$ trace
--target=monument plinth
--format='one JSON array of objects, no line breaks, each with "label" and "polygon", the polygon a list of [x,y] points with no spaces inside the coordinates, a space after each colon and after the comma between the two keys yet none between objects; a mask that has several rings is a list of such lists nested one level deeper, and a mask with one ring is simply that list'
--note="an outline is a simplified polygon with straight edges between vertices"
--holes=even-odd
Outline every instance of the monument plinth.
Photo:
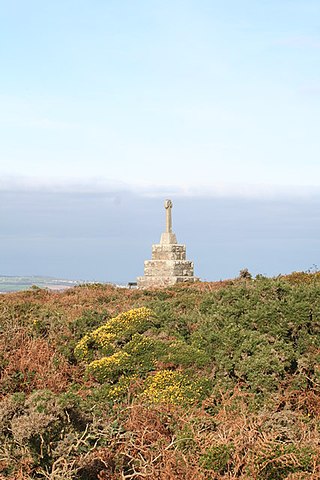
[{"label": "monument plinth", "polygon": [[144,261],[144,276],[138,277],[137,281],[138,287],[143,288],[157,287],[171,285],[182,282],[193,282],[199,279],[194,276],[194,269],[193,262],[186,259],[186,246],[182,244],[177,243],[176,235],[172,231],[172,207],[173,205],[171,200],[165,200],[166,218],[166,231],[161,236],[160,243],[152,246],[152,259]]}]

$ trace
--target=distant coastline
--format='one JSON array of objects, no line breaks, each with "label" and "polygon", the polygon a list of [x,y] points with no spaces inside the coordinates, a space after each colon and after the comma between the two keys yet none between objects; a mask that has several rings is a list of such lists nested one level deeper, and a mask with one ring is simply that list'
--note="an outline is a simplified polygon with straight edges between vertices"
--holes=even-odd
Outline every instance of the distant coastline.
[{"label": "distant coastline", "polygon": [[39,276],[0,276],[0,293],[6,293],[27,290],[35,286],[41,288],[46,288],[50,290],[54,290],[58,291],[63,290],[74,287],[81,284],[86,282],[77,280],[73,280],[59,279],[51,277]]},{"label": "distant coastline", "polygon": [[67,289],[82,285],[91,284],[99,284],[112,285],[119,288],[130,288],[130,284],[124,283],[116,283],[105,281],[72,280],[57,278],[46,276],[10,276],[0,275],[0,294],[29,290],[33,287],[36,287],[46,289],[53,291],[63,291]]}]

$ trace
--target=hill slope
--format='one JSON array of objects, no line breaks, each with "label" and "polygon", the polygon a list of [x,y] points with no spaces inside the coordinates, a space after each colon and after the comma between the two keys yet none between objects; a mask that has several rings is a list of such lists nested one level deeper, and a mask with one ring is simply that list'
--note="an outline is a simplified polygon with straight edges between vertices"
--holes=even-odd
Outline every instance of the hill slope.
[{"label": "hill slope", "polygon": [[164,479],[315,479],[320,477],[320,396],[320,274],[295,273],[286,277],[271,279],[263,277],[214,283],[202,283],[149,291],[118,289],[112,286],[86,285],[58,293],[39,289],[0,296],[0,395],[0,478],[23,479]]}]

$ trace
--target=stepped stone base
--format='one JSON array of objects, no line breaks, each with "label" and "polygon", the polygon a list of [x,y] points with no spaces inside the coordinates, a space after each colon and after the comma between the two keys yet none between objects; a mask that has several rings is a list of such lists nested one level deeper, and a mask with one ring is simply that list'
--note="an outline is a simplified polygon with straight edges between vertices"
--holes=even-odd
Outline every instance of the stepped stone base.
[{"label": "stepped stone base", "polygon": [[177,283],[188,282],[194,282],[200,279],[194,276],[194,269],[193,262],[186,260],[186,246],[181,244],[173,243],[168,243],[171,241],[176,241],[175,235],[170,233],[164,233],[161,237],[161,243],[152,246],[152,259],[144,261],[144,276],[137,279],[138,287],[143,288],[157,287],[173,285]]},{"label": "stepped stone base", "polygon": [[193,262],[185,260],[147,260],[144,264],[144,276],[184,276],[188,277],[193,276]]},{"label": "stepped stone base", "polygon": [[143,276],[137,278],[137,283],[139,288],[147,288],[160,287],[171,286],[178,283],[189,282],[194,282],[199,280],[199,278],[192,276],[187,277],[183,276]]},{"label": "stepped stone base", "polygon": [[168,245],[166,244],[156,244],[152,246],[152,260],[186,260],[186,249],[185,245],[175,244]]}]

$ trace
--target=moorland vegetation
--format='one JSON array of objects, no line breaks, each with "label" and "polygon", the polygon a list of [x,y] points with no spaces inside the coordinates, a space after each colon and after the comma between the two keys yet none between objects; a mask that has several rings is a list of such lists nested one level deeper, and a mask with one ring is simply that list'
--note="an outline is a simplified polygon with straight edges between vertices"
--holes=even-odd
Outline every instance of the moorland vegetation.
[{"label": "moorland vegetation", "polygon": [[59,293],[37,288],[0,296],[0,478],[14,480],[48,479],[53,480],[116,480],[120,479],[199,480],[246,479],[277,480],[320,479],[320,273],[300,273],[274,278],[244,274],[234,280],[212,283],[199,283],[152,290],[131,290],[96,284],[79,286]]}]

